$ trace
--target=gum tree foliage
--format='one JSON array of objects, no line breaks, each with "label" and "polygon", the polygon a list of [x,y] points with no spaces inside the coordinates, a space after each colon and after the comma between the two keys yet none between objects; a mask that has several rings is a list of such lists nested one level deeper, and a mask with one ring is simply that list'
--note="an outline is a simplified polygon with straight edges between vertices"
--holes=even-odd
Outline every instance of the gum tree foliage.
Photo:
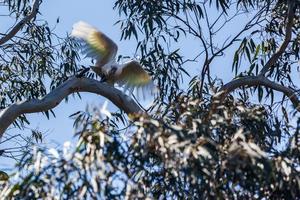
[{"label": "gum tree foliage", "polygon": [[[0,34],[0,107],[1,111],[6,108],[15,103],[25,100],[40,98],[44,96],[51,90],[59,85],[78,70],[77,63],[78,55],[76,49],[77,45],[68,37],[60,37],[55,34],[54,29],[49,27],[47,22],[39,18],[39,7],[42,2],[39,0],[34,1],[24,0],[0,0],[1,14],[0,16],[2,23]],[[9,148],[1,149],[0,152],[1,157],[9,157],[15,159],[21,158],[22,154],[31,151],[31,145],[36,141],[40,141],[43,137],[40,131],[36,130],[32,130],[32,135],[23,135],[10,133],[0,134],[1,139],[0,144]],[[25,115],[21,115],[14,121],[13,126],[21,129],[26,128],[30,124]],[[48,119],[50,117],[50,113],[55,114],[50,110],[43,112]]]},{"label": "gum tree foliage", "polygon": [[[300,2],[289,0],[206,0],[202,1],[182,0],[143,1],[117,0],[114,8],[120,15],[120,19],[117,23],[122,31],[122,39],[137,40],[136,54],[141,55],[141,62],[152,75],[160,90],[160,95],[150,109],[141,114],[131,114],[129,119],[119,113],[114,113],[112,118],[105,118],[98,109],[74,113],[77,144],[65,143],[63,149],[47,149],[39,147],[21,157],[18,163],[16,172],[7,181],[3,181],[1,195],[6,198],[25,199],[45,198],[64,199],[220,199],[299,199],[300,193],[299,160],[300,156],[299,139],[300,124],[299,113],[299,77],[300,15]],[[67,38],[63,38],[61,43],[54,45],[50,41],[56,35],[47,29],[47,24],[30,20],[10,42],[17,45],[1,44],[1,50],[5,55],[1,61],[2,90],[9,90],[12,98],[2,92],[2,106],[5,107],[19,99],[42,97],[46,92],[44,84],[46,76],[52,80],[51,88],[60,84],[77,70],[76,64],[77,54],[71,52],[75,44]],[[232,71],[233,80],[225,84],[211,73],[211,68],[216,60],[232,59],[232,65],[222,67],[222,71]],[[18,1],[2,1],[9,7],[11,14],[18,18],[26,14],[27,3],[18,5]],[[194,38],[198,51],[190,55],[183,55],[184,38]],[[226,27],[241,21],[239,17],[244,17],[245,23],[237,33],[229,32]],[[37,83],[40,92],[18,92],[21,88],[30,91],[30,87],[25,87],[26,82]],[[189,74],[188,66],[195,66],[199,68],[200,74]],[[21,48],[32,45],[40,51],[28,51]],[[218,41],[220,35],[227,37],[226,41]],[[44,40],[48,42],[28,42],[28,40]],[[24,122],[26,116],[22,116],[18,122]],[[185,81],[189,81],[188,87],[183,87]],[[16,76],[5,76],[7,72]],[[180,48],[173,47],[180,43]],[[55,54],[59,59],[52,59]],[[33,28],[36,32],[32,38]]]}]

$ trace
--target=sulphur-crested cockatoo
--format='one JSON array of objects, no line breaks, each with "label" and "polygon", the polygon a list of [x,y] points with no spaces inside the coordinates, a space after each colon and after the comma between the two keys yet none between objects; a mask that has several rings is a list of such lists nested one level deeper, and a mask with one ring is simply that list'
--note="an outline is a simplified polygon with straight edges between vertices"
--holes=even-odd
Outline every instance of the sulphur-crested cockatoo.
[{"label": "sulphur-crested cockatoo", "polygon": [[96,65],[92,68],[96,74],[100,75],[105,77],[107,83],[112,84],[116,83],[127,88],[137,88],[148,89],[153,89],[153,84],[151,78],[148,74],[142,67],[139,62],[133,60],[120,64],[116,62],[116,57],[118,46],[107,36],[103,33],[92,26],[83,21],[79,21],[73,25],[73,29],[71,35],[72,36],[78,39],[83,43],[83,47],[82,52],[88,57],[90,57],[96,60]]}]

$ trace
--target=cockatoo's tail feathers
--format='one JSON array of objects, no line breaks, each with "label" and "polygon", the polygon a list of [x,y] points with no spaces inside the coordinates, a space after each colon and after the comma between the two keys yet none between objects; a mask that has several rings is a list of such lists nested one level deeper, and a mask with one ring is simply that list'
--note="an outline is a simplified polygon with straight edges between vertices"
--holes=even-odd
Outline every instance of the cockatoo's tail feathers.
[{"label": "cockatoo's tail feathers", "polygon": [[154,96],[158,94],[158,92],[157,88],[152,81],[149,84],[139,87],[136,88],[136,94],[138,99],[139,99],[142,97],[144,98],[142,99],[146,99],[150,96]]},{"label": "cockatoo's tail feathers", "polygon": [[73,29],[71,35],[72,36],[79,39],[80,40],[84,43],[82,47],[82,53],[83,53],[88,57],[89,57],[93,58],[97,60],[97,65],[100,67],[104,65],[112,60],[114,60],[118,49],[117,45],[108,37],[103,33],[92,26],[83,21],[79,21],[73,25]]}]

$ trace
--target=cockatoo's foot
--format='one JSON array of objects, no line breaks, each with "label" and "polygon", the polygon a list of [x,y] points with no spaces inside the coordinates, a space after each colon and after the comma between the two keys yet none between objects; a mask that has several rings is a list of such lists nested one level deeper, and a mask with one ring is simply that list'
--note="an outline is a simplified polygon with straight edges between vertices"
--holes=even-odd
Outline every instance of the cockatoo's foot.
[{"label": "cockatoo's foot", "polygon": [[85,76],[85,74],[90,70],[89,66],[88,68],[84,67],[82,69],[78,70],[79,74],[74,75],[78,78],[81,78]]}]

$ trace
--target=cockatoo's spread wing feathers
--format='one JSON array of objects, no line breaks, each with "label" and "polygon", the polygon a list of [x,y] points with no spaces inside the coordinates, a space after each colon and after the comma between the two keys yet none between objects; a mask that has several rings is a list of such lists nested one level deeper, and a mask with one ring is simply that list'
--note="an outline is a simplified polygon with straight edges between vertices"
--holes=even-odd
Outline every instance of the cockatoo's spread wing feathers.
[{"label": "cockatoo's spread wing feathers", "polygon": [[148,74],[142,67],[139,62],[135,61],[130,61],[122,65],[123,66],[121,72],[118,76],[119,83],[121,84],[123,83],[129,86],[140,87],[148,85],[151,81],[152,82],[151,78]]},{"label": "cockatoo's spread wing feathers", "polygon": [[142,67],[139,62],[135,61],[130,61],[124,64],[123,63],[122,69],[120,74],[116,76],[115,82],[124,87],[125,90],[131,90],[135,88],[136,88],[138,93],[140,90],[143,94],[143,97],[147,91],[148,92],[150,93],[155,90],[153,89],[155,88],[151,78],[148,74]]},{"label": "cockatoo's spread wing feathers", "polygon": [[93,58],[97,60],[97,65],[102,66],[104,65],[112,60],[114,60],[118,49],[117,45],[108,37],[103,33],[98,30],[92,26],[82,21],[79,21],[73,25],[73,29],[71,35],[72,36],[81,40],[84,42],[82,52],[88,57],[89,57]]}]

